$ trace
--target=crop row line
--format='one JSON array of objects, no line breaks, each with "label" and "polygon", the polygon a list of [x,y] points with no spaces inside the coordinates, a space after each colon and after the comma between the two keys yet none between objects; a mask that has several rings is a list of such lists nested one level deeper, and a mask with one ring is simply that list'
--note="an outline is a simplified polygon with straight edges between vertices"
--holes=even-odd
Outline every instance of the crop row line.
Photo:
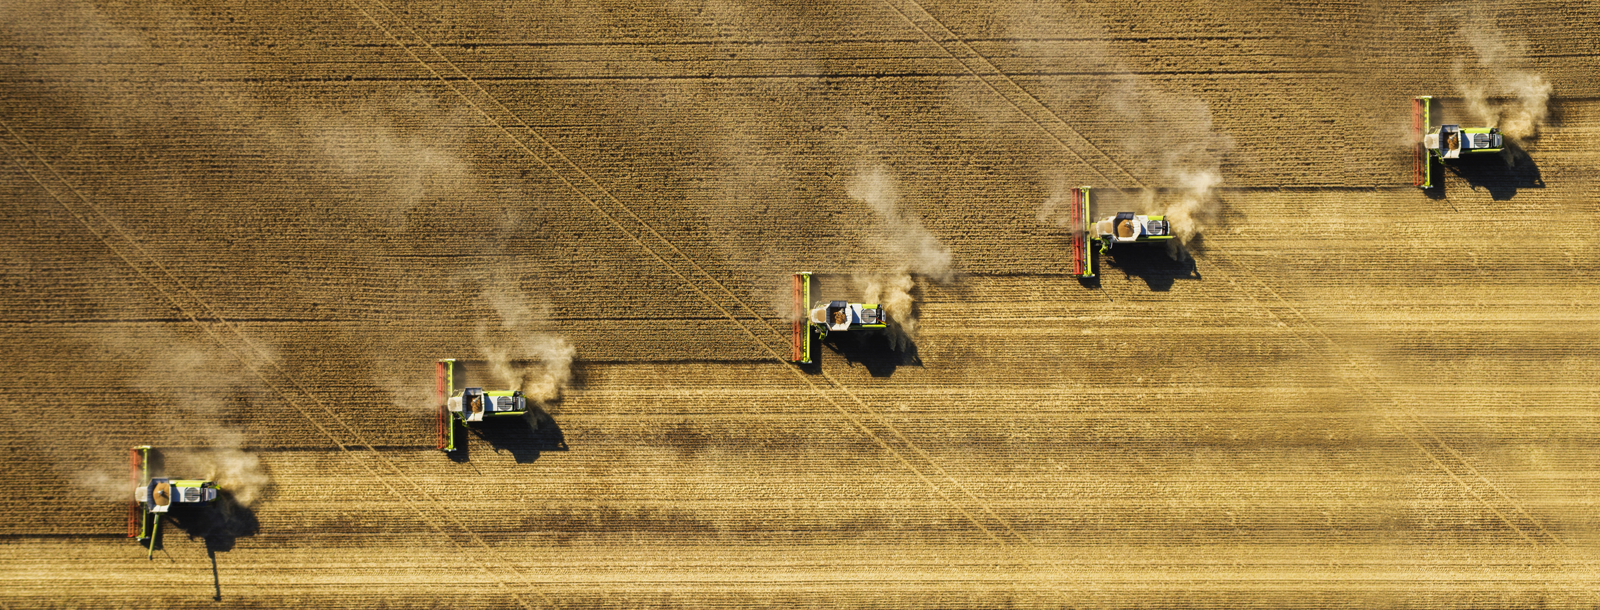
[{"label": "crop row line", "polygon": [[[795,377],[852,423],[854,427],[880,446],[990,538],[1004,545],[1007,541],[996,532],[1003,529],[1021,536],[1001,517],[892,424],[824,370],[820,375],[831,389],[824,387],[788,361],[787,350],[777,350],[762,334],[775,338],[786,347],[787,337],[747,303],[704,270],[695,261],[614,196],[572,160],[537,133],[419,35],[379,0],[373,0],[395,19],[396,27],[385,26],[370,12],[358,6],[359,11],[489,121],[635,243],[760,346],[774,360],[784,364]],[[441,70],[417,54],[421,48],[457,78],[448,80]],[[417,43],[409,46],[395,34],[402,29]],[[737,316],[723,304],[732,303],[749,316]],[[515,125],[532,139],[520,138],[506,125]],[[461,82],[470,85],[476,97],[454,85]],[[750,327],[757,322],[766,329],[759,333]],[[945,485],[954,486],[959,493],[946,492]],[[704,285],[710,285],[717,296],[709,295]],[[837,400],[833,394],[842,394],[849,400]],[[935,476],[942,477],[944,484],[934,481]],[[497,120],[491,109],[503,117]]]},{"label": "crop row line", "polygon": [[[429,528],[464,550],[454,538],[445,535],[445,530],[407,494],[390,482],[381,472],[351,450],[352,445],[363,448],[443,516],[470,535],[486,549],[493,550],[463,524],[455,514],[443,506],[334,412],[291,377],[263,350],[251,342],[238,327],[220,315],[111,219],[100,212],[93,202],[61,175],[40,153],[5,122],[0,121],[0,126],[14,143],[3,146],[11,160],[55,201],[158,293],[175,307],[185,319],[199,328],[238,361],[272,392],[276,394],[371,476],[415,512]],[[348,437],[344,440],[309,411],[302,403],[310,403],[319,408],[329,421],[336,423]],[[23,150],[46,171],[41,172],[27,164],[15,149]],[[48,175],[55,187],[46,185]],[[508,565],[501,561],[487,565]],[[517,596],[523,606],[531,608]]]},{"label": "crop row line", "polygon": [[[989,89],[1110,184],[1117,185],[1130,184],[1142,188],[1144,183],[1069,125],[1035,96],[1019,85],[1009,76],[914,0],[882,0],[892,9],[929,40],[937,45],[969,73],[987,85]],[[1113,180],[1101,168],[1110,167],[1121,173],[1122,180]],[[1118,72],[1105,74],[1126,74]]]},{"label": "crop row line", "polygon": [[[1571,552],[1566,544],[1542,525],[1515,501],[1470,465],[1468,461],[1429,429],[1411,409],[1390,396],[1373,375],[1343,353],[1332,339],[1273,290],[1246,266],[1238,263],[1218,245],[1212,249],[1273,296],[1281,307],[1277,308],[1256,298],[1255,294],[1231,280],[1227,280],[1286,328],[1309,348],[1354,369],[1365,384],[1359,385],[1364,395],[1373,395],[1405,411],[1409,417],[1397,424],[1393,416],[1385,416],[1385,421],[1396,427],[1412,444],[1511,528],[1539,549],[1544,549],[1531,533],[1535,529],[1547,540]],[[953,44],[948,45],[924,28],[893,0],[882,0],[976,75],[976,71],[951,47],[955,46],[967,52],[975,61],[999,73],[1000,78],[1040,107],[1065,128],[1065,123],[1033,96],[1009,79],[980,54],[914,0],[905,0],[908,6],[944,32]],[[1125,186],[1112,181],[1080,152],[1039,121],[1022,110],[1022,105],[988,79],[983,79],[996,93],[1099,174],[1118,187]],[[1135,187],[1146,187],[1108,156],[1102,153],[1095,157],[1125,173]],[[1294,328],[1299,325],[1309,328],[1323,341],[1315,347]],[[1471,477],[1446,465],[1440,454],[1445,456]],[[1587,561],[1577,558],[1589,571],[1593,583],[1594,570]],[[1401,424],[1413,424],[1422,434],[1415,434]],[[1418,436],[1426,438],[1434,449],[1417,440]],[[1600,596],[1592,587],[1583,588],[1592,595]],[[1290,319],[1297,319],[1299,324],[1289,325]],[[1288,316],[1276,309],[1286,309]]]},{"label": "crop row line", "polygon": [[[1553,565],[1569,567],[1566,563],[1552,559],[1546,549],[1549,545],[1559,547],[1589,572],[1588,582],[1600,582],[1592,565],[1577,554],[1558,536],[1549,530],[1511,496],[1505,493],[1427,425],[1413,408],[1394,397],[1368,369],[1343,351],[1333,339],[1256,275],[1251,269],[1221,249],[1212,247],[1220,255],[1217,270],[1232,284],[1276,320],[1307,348],[1322,355],[1334,368],[1346,368],[1359,383],[1353,384],[1370,404],[1386,404],[1402,412],[1403,416],[1388,412],[1382,415],[1383,421],[1392,427],[1429,460],[1513,531],[1528,542]],[[1240,275],[1248,277],[1275,300],[1276,304],[1265,302],[1227,276],[1224,266],[1233,266]],[[1579,584],[1579,588],[1598,598],[1600,594],[1592,586]],[[1302,327],[1309,330],[1315,341],[1309,339],[1297,329]]]},{"label": "crop row line", "polygon": [[[1417,435],[1396,423],[1392,416],[1386,416],[1384,420],[1395,426],[1421,451],[1432,461],[1513,529],[1538,548],[1542,547],[1529,532],[1536,529],[1547,540],[1564,548],[1566,544],[1535,519],[1513,499],[1502,491],[1474,468],[1456,451],[1429,429],[1411,409],[1393,398],[1371,374],[1353,360],[1345,356],[1335,343],[1318,327],[1274,291],[1246,266],[1238,263],[1219,246],[1210,248],[1234,265],[1237,270],[1258,284],[1275,298],[1279,305],[1291,315],[1285,315],[1270,304],[1257,299],[1255,295],[1236,282],[1229,280],[1254,302],[1280,322],[1308,347],[1336,360],[1343,360],[1345,365],[1352,367],[1366,384],[1360,386],[1364,394],[1375,395],[1384,401],[1405,411],[1408,416],[1402,423],[1410,423],[1422,431]],[[904,0],[910,5],[945,32],[949,38],[971,54],[975,59],[992,68],[993,64],[974,50],[913,0]],[[952,57],[966,65],[955,51],[924,29],[901,8],[893,4],[893,0],[884,0],[923,33],[946,49]],[[1310,329],[1322,340],[1320,346],[1314,346],[1295,330],[1296,325],[1302,325]],[[1035,120],[1035,124],[1088,164],[1088,159],[1068,145],[1042,124]],[[1129,176],[1135,186],[1145,188],[1139,181],[1103,153],[1099,156]],[[1447,455],[1451,461],[1471,476],[1472,480],[1446,465],[1440,454]],[[1020,111],[1021,107],[1016,100],[994,87],[995,92]],[[1042,108],[1042,103],[1008,79],[1004,79]],[[1434,447],[1433,451],[1417,440],[1417,436],[1425,437]],[[1594,575],[1593,567],[1579,557],[1580,562]],[[1600,596],[1593,588],[1584,587],[1591,595]],[[1300,324],[1290,325],[1291,319],[1297,319]],[[1053,117],[1060,121],[1058,116],[1044,108]],[[1096,170],[1103,178],[1107,175]],[[1522,520],[1519,525],[1515,520]]]}]

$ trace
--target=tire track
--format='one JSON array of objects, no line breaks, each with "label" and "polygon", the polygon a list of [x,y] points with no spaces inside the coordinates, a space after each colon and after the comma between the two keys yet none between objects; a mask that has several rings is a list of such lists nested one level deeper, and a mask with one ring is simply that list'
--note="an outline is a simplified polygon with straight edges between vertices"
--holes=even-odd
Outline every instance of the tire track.
[{"label": "tire track", "polygon": [[[468,49],[482,48],[531,48],[564,47],[634,48],[690,46],[817,46],[855,44],[910,44],[924,41],[926,38],[874,38],[870,39],[828,39],[806,40],[771,39],[745,40],[724,40],[718,39],[690,40],[620,41],[593,40],[543,41],[539,42],[519,41],[496,41],[448,42],[432,43],[436,47]],[[1102,38],[1088,37],[1005,37],[971,38],[966,41],[987,43],[1092,42],[1104,40],[1146,42],[1157,41],[1228,40],[1272,40],[1277,37],[1261,35],[1198,35],[1194,36],[1114,36]],[[353,47],[372,48],[379,45],[354,44]]]},{"label": "tire track", "polygon": [[[1590,563],[1576,554],[1566,542],[1549,530],[1517,501],[1504,492],[1423,422],[1414,409],[1395,398],[1369,370],[1343,351],[1333,339],[1256,275],[1252,270],[1219,247],[1211,246],[1228,263],[1215,266],[1226,281],[1267,313],[1308,349],[1318,353],[1335,369],[1343,368],[1355,374],[1346,376],[1362,383],[1353,384],[1369,403],[1385,403],[1404,412],[1404,418],[1386,413],[1382,419],[1399,433],[1431,462],[1518,535],[1535,548],[1551,565],[1571,570],[1569,563],[1550,556],[1546,547],[1558,546],[1570,559],[1589,573],[1589,583],[1600,582],[1600,575]],[[1223,266],[1232,266],[1277,301],[1275,305],[1256,298],[1256,293],[1241,286],[1229,275]],[[1600,600],[1600,592],[1591,585],[1578,584],[1579,588]],[[1309,329],[1315,340],[1307,339],[1296,327]]]},{"label": "tire track", "polygon": [[[974,76],[1036,126],[1066,149],[1109,184],[1132,184],[1139,188],[1145,188],[1143,182],[1075,130],[1033,95],[1024,89],[914,0],[907,0],[903,6],[894,0],[882,0],[892,9],[929,40],[936,44]],[[1121,180],[1111,179],[1101,167],[1112,167],[1125,179]],[[936,36],[930,30],[935,27],[944,32],[944,37]],[[983,68],[982,73],[972,65],[977,64]],[[918,19],[930,26],[925,27]]]},{"label": "tire track", "polygon": [[[705,82],[725,82],[781,80],[880,80],[951,79],[972,76],[970,72],[915,71],[895,72],[805,72],[770,74],[658,74],[547,76],[490,76],[473,78],[475,82],[498,83],[550,82],[561,83],[694,81]],[[436,79],[425,77],[351,76],[347,77],[315,76],[279,78],[253,77],[189,79],[157,77],[106,79],[51,79],[51,83],[92,84],[206,84],[325,83],[428,83]],[[1164,70],[1151,72],[1103,71],[1032,71],[1024,74],[1040,77],[1075,76],[1115,76],[1119,75],[1170,76],[1240,75],[1245,76],[1323,75],[1327,73],[1298,70],[1201,70],[1183,71]],[[306,65],[302,62],[273,62],[265,65]],[[500,63],[519,65],[513,61],[497,62],[482,61],[483,64]]]},{"label": "tire track", "polygon": [[[198,327],[332,442],[386,489],[397,496],[435,533],[447,539],[465,555],[473,555],[405,493],[389,481],[380,470],[357,454],[371,454],[378,463],[407,484],[435,510],[500,561],[490,565],[505,566],[521,575],[492,548],[390,460],[295,380],[262,350],[250,341],[236,325],[221,316],[116,224],[98,210],[97,206],[60,174],[36,149],[4,122],[0,120],[0,126],[12,142],[3,146],[8,157],[57,203],[182,314],[185,319]],[[349,437],[343,439],[305,408],[302,403],[314,404]],[[521,606],[530,610],[534,607],[497,577],[496,582]],[[15,152],[14,147],[23,149],[47,171],[38,173]],[[62,193],[70,193],[82,206],[71,205]],[[58,185],[52,189],[42,177],[46,173]],[[554,602],[545,596],[545,603],[554,608]]]},{"label": "tire track", "polygon": [[[1274,291],[1249,268],[1236,262],[1220,245],[1208,248],[1228,259],[1236,268],[1272,295],[1279,305],[1277,310],[1231,279],[1226,279],[1287,329],[1309,348],[1334,361],[1341,360],[1357,372],[1363,394],[1401,408],[1409,417],[1398,424],[1393,416],[1385,416],[1385,421],[1396,427],[1416,448],[1513,530],[1542,551],[1542,544],[1530,533],[1535,530],[1551,543],[1562,548],[1590,572],[1591,581],[1596,580],[1594,568],[1573,553],[1566,543],[1540,523],[1519,504],[1471,466],[1461,454],[1442,440],[1416,416],[1415,412],[1395,399],[1371,373],[1346,356],[1324,332]],[[1023,89],[913,0],[907,0],[907,4],[944,32],[977,61],[995,71],[1000,78],[1046,112],[1074,135],[1078,135],[1056,115]],[[883,0],[912,25],[978,76],[956,52],[934,36],[892,0]],[[1031,121],[1118,188],[1125,186],[1110,179],[1082,154],[1029,114]],[[1095,149],[1101,159],[1126,175],[1136,188],[1148,188],[1108,156]],[[983,79],[995,93],[1022,113],[1021,105],[988,80]],[[1314,345],[1295,330],[1296,325],[1310,328],[1322,341]],[[1406,187],[1345,187],[1332,190],[1399,190]],[[1283,190],[1274,188],[1234,187],[1228,191]],[[1583,587],[1590,595],[1600,598],[1600,592],[1590,587]],[[1463,473],[1452,469],[1446,462],[1457,464]],[[1316,190],[1331,190],[1324,187],[1307,187]],[[1298,318],[1298,324],[1289,324],[1292,318]],[[1409,424],[1416,430],[1406,430],[1405,423]],[[1567,565],[1553,560],[1552,565]],[[1419,437],[1430,442],[1419,442]]]},{"label": "tire track", "polygon": [[[1328,335],[1303,315],[1258,277],[1250,268],[1238,263],[1220,247],[1209,248],[1225,258],[1247,277],[1254,281],[1278,302],[1278,311],[1274,311],[1275,307],[1261,301],[1254,294],[1239,285],[1231,279],[1227,280],[1260,307],[1286,328],[1303,344],[1331,360],[1344,360],[1344,364],[1357,371],[1363,395],[1377,399],[1406,411],[1407,418],[1401,423],[1395,423],[1394,416],[1384,416],[1384,420],[1400,432],[1425,456],[1448,476],[1473,496],[1503,522],[1542,553],[1544,544],[1534,538],[1533,532],[1539,532],[1540,538],[1563,549],[1571,557],[1589,570],[1590,581],[1596,580],[1594,567],[1571,552],[1571,548],[1558,536],[1548,530],[1516,501],[1493,484],[1490,479],[1479,472],[1457,451],[1426,426],[1411,408],[1395,400],[1371,373],[1349,358]],[[1118,187],[1123,187],[1086,159],[1086,155],[1068,144],[1056,131],[1052,131],[1032,115],[1027,114],[1018,100],[1000,91],[1000,87],[982,77],[948,45],[937,38],[892,0],[882,0],[920,32],[949,53],[951,58],[959,62],[988,85],[995,93],[1024,115],[1039,128],[1085,163],[1098,175]],[[975,50],[951,30],[914,0],[907,0],[907,4],[929,22],[945,32],[953,42],[968,53],[974,60],[994,71],[998,78],[1042,109],[1071,134],[1092,147],[1091,143],[1071,128],[1034,96],[1023,89]],[[1134,187],[1146,187],[1141,181],[1099,149],[1094,149],[1094,159],[1101,160],[1122,172]],[[1298,325],[1311,329],[1322,341],[1315,346],[1293,329]],[[1380,188],[1386,191],[1397,191],[1403,187],[1334,187],[1333,191],[1375,191]],[[1284,191],[1273,187],[1235,187],[1224,191],[1236,192],[1265,191]],[[1600,591],[1584,586],[1583,590],[1600,600]],[[1462,472],[1445,465],[1446,461],[1458,465]],[[1411,424],[1417,431],[1407,431],[1405,423]],[[1331,191],[1326,187],[1314,187],[1315,191]],[[1549,564],[1567,566],[1562,562],[1553,561]],[[1296,325],[1291,325],[1290,319],[1299,319]],[[1427,443],[1419,442],[1419,438],[1426,439]],[[1281,310],[1291,315],[1280,314]],[[1442,461],[1441,454],[1446,456]]]},{"label": "tire track", "polygon": [[[434,48],[380,0],[372,0],[396,21],[395,27],[387,26],[354,0],[346,1],[508,137],[647,253],[735,325],[805,385],[954,508],[986,536],[1005,548],[1019,543],[1032,547],[1033,543],[881,415],[826,371],[819,373],[833,392],[817,383],[800,368],[787,362],[787,336],[647,223],[489,93],[472,78]],[[420,47],[456,75],[453,80],[416,53]],[[715,298],[690,276],[704,279],[723,298]],[[519,137],[506,125],[513,124],[532,137],[531,143]],[[722,304],[733,303],[750,315],[740,318]],[[476,99],[454,83],[468,82],[478,95]],[[662,254],[667,252],[691,270],[686,273]],[[417,46],[408,45],[394,33],[403,29]],[[777,349],[760,335],[771,335],[785,350]],[[750,327],[758,321],[768,332],[760,333]],[[951,494],[935,478],[958,490]],[[491,106],[505,118],[498,119],[490,113]],[[845,395],[846,401],[836,400],[835,393]],[[560,166],[551,162],[551,158],[560,159]],[[549,156],[537,154],[535,147]],[[1052,586],[1063,597],[1066,593]],[[1023,559],[1021,565],[1033,566]]]}]

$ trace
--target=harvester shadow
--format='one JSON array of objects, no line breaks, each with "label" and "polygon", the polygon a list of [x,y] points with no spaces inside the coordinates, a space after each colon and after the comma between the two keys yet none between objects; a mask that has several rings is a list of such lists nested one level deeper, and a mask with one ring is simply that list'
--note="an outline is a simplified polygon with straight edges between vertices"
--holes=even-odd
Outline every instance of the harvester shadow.
[{"label": "harvester shadow", "polygon": [[[1527,152],[1508,143],[1499,155],[1465,155],[1451,163],[1443,164],[1446,169],[1463,180],[1473,189],[1483,188],[1488,191],[1494,201],[1504,201],[1513,198],[1521,188],[1545,188],[1541,173],[1536,163]],[[1437,190],[1442,194],[1444,189],[1441,184]]]},{"label": "harvester shadow", "polygon": [[[545,409],[533,406],[526,417],[507,417],[468,428],[473,435],[485,441],[497,453],[504,451],[509,452],[517,464],[531,463],[537,460],[542,452],[551,451],[565,452],[569,450],[560,427]],[[450,457],[459,463],[469,461],[470,444],[463,442]]]},{"label": "harvester shadow", "polygon": [[184,532],[192,539],[197,538],[203,540],[212,565],[214,584],[214,599],[220,601],[222,597],[216,554],[231,551],[239,538],[253,536],[259,533],[260,524],[253,511],[239,502],[226,490],[219,490],[217,499],[209,505],[176,509],[168,514],[168,521]]},{"label": "harvester shadow", "polygon": [[1143,280],[1152,291],[1168,291],[1177,280],[1199,280],[1203,279],[1192,256],[1180,249],[1176,260],[1163,247],[1126,247],[1113,249],[1107,256],[1100,258],[1107,266],[1118,270],[1128,277],[1136,277]]},{"label": "harvester shadow", "polygon": [[236,500],[228,490],[219,490],[216,500],[205,506],[176,508],[168,514],[168,522],[180,529],[192,539],[202,539],[209,552],[227,552],[233,549],[238,538],[253,536],[259,532],[260,524],[253,511]]},{"label": "harvester shadow", "polygon": [[887,332],[871,333],[832,333],[820,342],[846,360],[850,366],[862,365],[874,377],[891,377],[899,366],[922,366],[915,343],[899,327],[891,327]]}]

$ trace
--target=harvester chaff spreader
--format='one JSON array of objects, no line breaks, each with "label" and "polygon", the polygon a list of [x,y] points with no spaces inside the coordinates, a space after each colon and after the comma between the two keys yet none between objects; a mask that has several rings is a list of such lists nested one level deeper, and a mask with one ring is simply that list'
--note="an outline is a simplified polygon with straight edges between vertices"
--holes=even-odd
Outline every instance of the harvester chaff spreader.
[{"label": "harvester chaff spreader", "polygon": [[129,510],[129,537],[136,537],[139,542],[148,546],[151,558],[160,536],[161,516],[177,509],[182,510],[189,507],[202,507],[215,501],[218,496],[218,485],[212,481],[192,479],[177,479],[164,476],[152,476],[152,465],[156,460],[151,446],[138,446],[130,450],[130,482],[134,484],[133,501]]},{"label": "harvester chaff spreader", "polygon": [[1437,159],[1441,162],[1459,159],[1464,155],[1475,155],[1489,153],[1500,153],[1503,149],[1503,139],[1498,129],[1493,127],[1464,127],[1452,124],[1430,128],[1429,110],[1432,96],[1419,96],[1414,99],[1413,131],[1417,139],[1413,159],[1413,171],[1414,185],[1426,189],[1432,187],[1432,160]]},{"label": "harvester chaff spreader", "polygon": [[447,452],[456,451],[456,431],[458,427],[515,416],[526,416],[529,411],[528,401],[520,390],[486,390],[480,387],[467,387],[456,393],[454,386],[454,379],[456,359],[440,359],[437,363],[437,381],[439,394],[444,399],[439,411],[438,424],[437,447]]},{"label": "harvester chaff spreader", "polygon": [[1093,258],[1095,248],[1091,248],[1091,242],[1099,241],[1098,253],[1104,254],[1110,251],[1114,245],[1165,243],[1175,238],[1168,221],[1161,215],[1144,215],[1131,212],[1121,212],[1097,221],[1090,221],[1090,211],[1091,187],[1085,186],[1071,189],[1070,207],[1073,271],[1074,275],[1081,278],[1095,278]]},{"label": "harvester chaff spreader", "polygon": [[852,303],[841,300],[811,302],[811,272],[794,272],[794,306],[792,326],[792,351],[791,362],[802,364],[812,364],[812,345],[814,340],[820,340],[835,332],[883,331],[888,328],[889,317],[880,305],[875,303]]}]

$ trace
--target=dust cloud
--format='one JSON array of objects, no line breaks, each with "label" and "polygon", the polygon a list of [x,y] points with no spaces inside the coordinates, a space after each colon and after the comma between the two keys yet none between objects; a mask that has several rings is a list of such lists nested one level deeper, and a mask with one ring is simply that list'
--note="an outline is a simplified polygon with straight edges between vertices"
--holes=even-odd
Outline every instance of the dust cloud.
[{"label": "dust cloud", "polygon": [[860,287],[865,302],[879,304],[889,316],[890,321],[894,323],[909,337],[915,337],[916,325],[915,298],[912,294],[916,287],[913,278],[904,270],[853,276],[853,278]]},{"label": "dust cloud", "polygon": [[1222,161],[1234,146],[1231,137],[1215,131],[1209,106],[1200,99],[1158,91],[1142,78],[1129,77],[1104,101],[1113,116],[1119,117],[1124,125],[1121,146],[1136,165],[1135,171],[1149,186],[1136,195],[1144,212],[1165,215],[1173,232],[1183,246],[1188,247],[1220,217],[1222,202],[1216,191],[1223,185]]},{"label": "dust cloud", "polygon": [[[374,380],[378,387],[383,388],[388,392],[392,406],[405,413],[418,415],[435,413],[444,400],[439,396],[432,370],[423,368],[416,370],[414,375],[407,376],[395,374],[380,377]],[[380,363],[379,367],[385,369],[401,369],[400,363]]]},{"label": "dust cloud", "polygon": [[[1219,220],[1224,202],[1217,195],[1224,182],[1223,162],[1235,147],[1232,137],[1216,129],[1209,104],[1199,96],[1169,89],[1139,74],[1110,42],[1110,35],[1090,19],[1067,16],[1057,3],[1021,3],[995,13],[992,29],[1015,42],[1011,53],[1017,58],[1038,57],[1032,70],[1078,74],[1061,80],[1059,86],[1034,88],[1041,102],[1054,109],[1093,108],[1095,116],[1105,122],[1097,131],[1117,134],[1113,140],[1088,142],[1104,154],[1095,166],[1057,166],[1040,168],[1051,184],[1034,218],[1043,226],[1071,229],[1068,190],[1074,185],[1059,176],[1076,171],[1074,179],[1104,192],[1128,192],[1136,209],[1109,209],[1095,204],[1092,214],[1099,219],[1124,210],[1168,216],[1175,235],[1187,247]],[[1072,154],[1062,151],[1065,158],[1078,163]]]},{"label": "dust cloud", "polygon": [[[134,388],[170,406],[164,417],[182,432],[181,441],[174,443],[185,447],[161,451],[167,472],[176,477],[199,478],[214,481],[243,505],[248,506],[265,493],[272,479],[256,455],[245,450],[246,440],[243,424],[235,421],[240,411],[249,409],[248,395],[261,390],[255,370],[276,365],[277,357],[265,345],[244,354],[226,353],[181,335],[160,329],[151,329],[134,336],[121,337],[116,343],[118,348],[135,352],[148,365],[133,382]],[[150,444],[161,450],[161,442],[152,440]]]},{"label": "dust cloud", "polygon": [[212,438],[222,446],[213,449],[197,450],[162,450],[166,470],[176,476],[205,479],[215,482],[219,488],[226,491],[241,505],[248,506],[261,497],[273,482],[256,454],[238,448],[242,445],[242,438]]},{"label": "dust cloud", "polygon": [[[244,415],[252,410],[250,395],[261,390],[252,368],[273,365],[276,359],[270,352],[250,357],[243,363],[231,353],[206,344],[204,339],[154,327],[136,331],[104,332],[86,341],[85,348],[113,355],[116,359],[134,364],[121,380],[107,383],[129,390],[125,395],[143,395],[159,408],[145,425],[107,426],[101,425],[77,426],[64,430],[38,427],[35,412],[0,400],[0,421],[19,434],[39,434],[38,440],[26,444],[35,455],[35,462],[54,471],[94,500],[124,502],[132,500],[135,482],[129,480],[129,450],[138,444],[157,448],[167,477],[212,480],[245,506],[263,497],[271,489],[272,477],[257,455],[248,451]],[[58,443],[59,437],[71,434],[82,439],[72,444]]]},{"label": "dust cloud", "polygon": [[1216,168],[1208,169],[1183,170],[1170,178],[1176,186],[1168,189],[1166,203],[1161,209],[1179,242],[1187,246],[1215,220],[1220,210],[1220,202],[1214,190],[1222,184],[1222,176]]},{"label": "dust cloud", "polygon": [[1072,203],[1069,194],[1072,188],[1065,180],[1057,177],[1049,190],[1049,194],[1046,200],[1036,212],[1036,222],[1042,225],[1072,230],[1081,230],[1085,228],[1082,224],[1074,226],[1071,220],[1071,210],[1067,207]]},{"label": "dust cloud", "polygon": [[848,196],[867,205],[879,221],[872,245],[883,249],[883,267],[855,272],[852,277],[862,290],[866,302],[877,302],[909,340],[915,337],[917,322],[914,274],[939,283],[947,283],[954,280],[953,255],[914,215],[898,207],[899,195],[893,176],[883,166],[864,166],[858,172],[847,192]]},{"label": "dust cloud", "polygon": [[87,493],[87,497],[95,500],[113,502],[124,502],[134,498],[134,488],[125,472],[113,475],[111,469],[116,466],[105,466],[100,468],[91,467],[68,473],[67,478]]},{"label": "dust cloud", "polygon": [[1521,68],[1527,63],[1525,42],[1494,27],[1481,5],[1456,5],[1454,13],[1461,24],[1458,30],[1458,38],[1470,44],[1475,60],[1470,66],[1464,58],[1453,63],[1452,78],[1472,117],[1489,127],[1498,127],[1505,137],[1518,144],[1526,144],[1536,140],[1548,116],[1548,103],[1553,91],[1552,84],[1541,75]]},{"label": "dust cloud", "polygon": [[[1139,160],[1139,175],[1155,185],[1140,189],[1132,195],[1137,212],[1165,216],[1180,245],[1187,248],[1219,219],[1223,205],[1217,193],[1224,181],[1220,163],[1232,146],[1231,138],[1213,131],[1209,110],[1198,100],[1171,98],[1164,100],[1122,100],[1112,104],[1118,114],[1126,118],[1131,135],[1121,143],[1131,158]],[[1064,181],[1057,181],[1036,213],[1036,221],[1042,225],[1081,231],[1084,226],[1070,226],[1069,187]],[[1095,204],[1092,214],[1102,218],[1123,210],[1110,210]],[[1176,247],[1168,253],[1180,259],[1184,254]],[[1085,223],[1093,223],[1097,218],[1087,218]]]},{"label": "dust cloud", "polygon": [[549,316],[548,306],[536,303],[526,294],[502,281],[484,289],[481,298],[492,307],[498,319],[497,329],[486,323],[480,323],[477,332],[481,354],[488,364],[492,376],[513,390],[521,390],[528,399],[547,407],[559,401],[570,380],[575,349],[565,338],[544,332],[537,326]]},{"label": "dust cloud", "polygon": [[[365,265],[375,256],[398,250],[415,255],[414,243],[448,243],[457,248],[507,250],[524,231],[531,208],[516,182],[492,182],[478,172],[466,141],[471,128],[484,122],[472,106],[423,90],[338,105],[315,97],[259,98],[255,89],[216,80],[198,65],[166,64],[173,77],[138,87],[119,86],[119,66],[192,43],[192,21],[181,7],[135,4],[97,5],[79,0],[10,0],[0,22],[0,42],[37,50],[31,60],[0,65],[0,74],[18,85],[18,99],[40,99],[82,116],[74,120],[110,133],[113,146],[136,141],[138,153],[121,172],[163,171],[158,190],[137,186],[122,195],[132,200],[159,200],[174,225],[163,228],[184,233],[183,250],[226,250],[230,270],[246,276],[264,269],[278,281],[270,289],[284,312],[299,309],[315,316],[348,302],[350,291],[309,277],[277,273],[286,266],[284,253],[315,251],[322,259],[309,266]],[[429,371],[366,353],[345,356],[370,360],[375,371],[369,378],[400,409],[420,414],[436,407]],[[184,144],[165,142],[163,133],[231,133],[228,148],[206,152],[214,171],[173,173],[159,161],[188,154]],[[201,368],[209,353],[182,354],[175,343],[160,358],[172,371],[153,375],[144,390],[157,391]],[[184,409],[205,411],[218,397],[194,391],[185,397]],[[412,266],[426,279],[425,268],[468,263],[402,258],[393,264]],[[460,233],[446,235],[432,217],[445,218],[483,240],[463,240]],[[261,196],[262,168],[270,168],[273,193]],[[208,370],[214,388],[235,372]],[[410,345],[383,353],[421,352]],[[159,258],[162,244],[145,245]],[[212,58],[227,64],[227,50]],[[298,211],[295,202],[315,202]],[[202,90],[189,81],[209,82]]]},{"label": "dust cloud", "polygon": [[298,112],[290,129],[271,129],[272,140],[286,151],[310,162],[304,164],[302,180],[334,201],[326,221],[339,222],[342,217],[360,219],[362,226],[398,234],[415,228],[418,212],[447,212],[454,217],[475,217],[484,230],[510,231],[524,219],[516,206],[490,205],[464,206],[460,202],[494,201],[470,161],[459,154],[462,125],[473,125],[481,120],[470,107],[445,105],[429,94],[413,93],[378,103],[373,101],[339,116],[312,111]]}]

